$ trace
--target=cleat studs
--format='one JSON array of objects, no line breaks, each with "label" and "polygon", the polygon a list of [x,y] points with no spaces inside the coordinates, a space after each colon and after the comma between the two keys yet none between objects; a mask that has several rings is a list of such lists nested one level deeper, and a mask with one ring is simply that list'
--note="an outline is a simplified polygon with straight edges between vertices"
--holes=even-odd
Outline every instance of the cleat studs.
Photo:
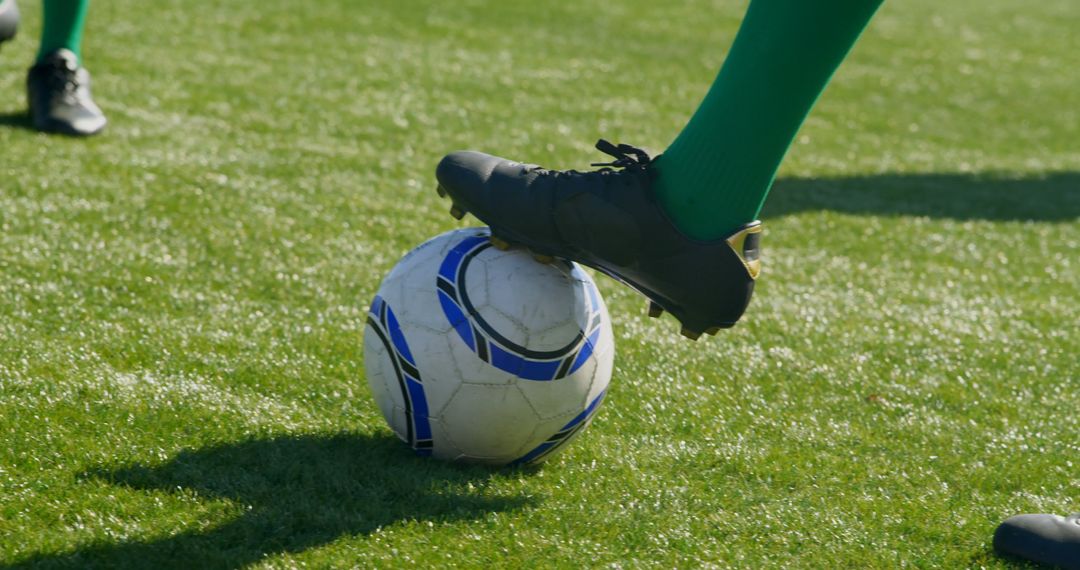
[{"label": "cleat studs", "polygon": [[550,264],[555,261],[555,257],[545,254],[533,253],[533,258],[538,262],[544,264]]},{"label": "cleat studs", "polygon": [[711,336],[715,336],[721,329],[721,327],[712,327],[705,330],[705,334],[707,334]]},{"label": "cleat studs", "polygon": [[447,192],[445,188],[440,184],[438,185],[437,186],[437,190],[436,190],[439,197],[445,197],[447,196]]},{"label": "cleat studs", "polygon": [[652,318],[659,318],[663,314],[664,310],[659,304],[654,301],[650,301],[648,308],[648,316]]},{"label": "cleat studs", "polygon": [[492,245],[492,246],[501,251],[507,251],[511,247],[509,242],[493,235],[489,237],[489,241]]},{"label": "cleat studs", "polygon": [[694,331],[684,326],[680,332],[683,336],[695,341],[703,334],[699,331]]},{"label": "cleat studs", "polygon": [[461,208],[455,204],[449,210],[450,215],[454,217],[455,219],[460,220],[464,217],[466,212]]}]

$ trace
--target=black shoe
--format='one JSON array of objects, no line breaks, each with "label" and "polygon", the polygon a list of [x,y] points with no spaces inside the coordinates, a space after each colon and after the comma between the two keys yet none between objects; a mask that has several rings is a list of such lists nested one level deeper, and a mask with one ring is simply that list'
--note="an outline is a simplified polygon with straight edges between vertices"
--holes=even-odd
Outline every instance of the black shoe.
[{"label": "black shoe", "polygon": [[0,45],[14,38],[17,32],[20,16],[15,0],[0,0]]},{"label": "black shoe", "polygon": [[710,334],[733,325],[747,308],[760,267],[759,255],[760,221],[738,228],[725,239],[700,242],[681,233],[657,203],[653,191],[654,163],[644,151],[627,145],[614,145],[601,139],[596,148],[616,158],[598,171],[586,172],[549,170],[472,151],[455,152],[444,157],[437,168],[440,195],[449,194],[454,202],[450,213],[459,219],[468,211],[492,227],[492,242],[502,248],[514,243],[528,248],[542,260],[555,256],[587,264],[633,287],[651,300],[649,314],[655,317],[668,310],[682,323],[682,334],[695,340],[703,332]]},{"label": "black shoe", "polygon": [[996,530],[993,541],[994,547],[998,552],[1044,564],[1052,565],[1071,570],[1080,570],[1080,513],[1065,517],[1046,514],[1028,514],[1011,517],[1002,523]]},{"label": "black shoe", "polygon": [[28,101],[34,127],[40,131],[78,136],[88,136],[100,132],[106,126],[106,118],[91,98],[89,73],[79,65],[75,54],[64,48],[49,54],[29,70],[27,80]]}]

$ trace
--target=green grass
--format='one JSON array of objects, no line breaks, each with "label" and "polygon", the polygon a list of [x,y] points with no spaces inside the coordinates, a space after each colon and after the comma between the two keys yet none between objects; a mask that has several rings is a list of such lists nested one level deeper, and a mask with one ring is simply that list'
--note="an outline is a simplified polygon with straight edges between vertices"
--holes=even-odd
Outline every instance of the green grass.
[{"label": "green grass", "polygon": [[703,96],[739,24],[743,2],[425,1],[94,2],[84,52],[97,97],[112,121],[105,136],[86,141],[41,136],[24,128],[22,83],[40,25],[39,4],[23,0],[23,35],[0,53],[0,454],[0,567],[557,567],[1008,568],[1018,563],[995,558],[988,544],[996,523],[1015,512],[1080,510],[1076,410],[1080,408],[1080,70],[1080,8],[1073,0],[888,3],[838,74],[794,145],[766,209],[765,272],[744,323],[712,339],[692,344],[676,335],[674,321],[646,319],[642,300],[607,280],[600,281],[614,319],[618,352],[610,396],[590,429],[561,458],[537,471],[497,471],[449,466],[413,457],[386,429],[364,381],[360,340],[366,307],[385,272],[412,246],[455,225],[434,193],[432,169],[443,152],[467,146],[558,167],[583,167],[598,136],[663,150]]}]

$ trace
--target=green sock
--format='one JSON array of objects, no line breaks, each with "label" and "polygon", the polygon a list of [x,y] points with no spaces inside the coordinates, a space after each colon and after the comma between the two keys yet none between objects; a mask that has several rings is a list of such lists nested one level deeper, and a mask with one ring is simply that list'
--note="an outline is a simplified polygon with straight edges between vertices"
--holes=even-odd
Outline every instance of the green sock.
[{"label": "green sock", "polygon": [[37,57],[39,61],[51,52],[60,49],[67,49],[75,53],[76,57],[81,59],[81,43],[84,24],[89,0],[44,0],[44,26],[42,32],[40,49]]},{"label": "green sock", "polygon": [[718,239],[739,226],[756,219],[781,162],[796,133],[820,94],[883,0],[752,0],[732,47],[712,87],[691,120],[657,162],[657,196],[680,230],[697,239]]}]

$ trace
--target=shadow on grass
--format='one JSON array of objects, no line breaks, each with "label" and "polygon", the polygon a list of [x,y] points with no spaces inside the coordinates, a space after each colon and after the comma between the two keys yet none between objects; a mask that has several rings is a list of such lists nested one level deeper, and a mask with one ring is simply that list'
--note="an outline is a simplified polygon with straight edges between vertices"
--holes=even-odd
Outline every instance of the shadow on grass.
[{"label": "shadow on grass", "polygon": [[486,468],[453,466],[415,456],[395,438],[346,434],[323,436],[298,436],[255,440],[182,452],[165,464],[155,466],[135,465],[115,470],[97,469],[85,473],[85,478],[102,480],[134,489],[192,493],[211,499],[227,499],[249,507],[242,516],[213,528],[185,530],[168,536],[138,541],[94,544],[64,553],[39,554],[3,568],[235,568],[252,564],[271,554],[297,552],[331,542],[342,536],[363,535],[395,522],[417,520],[447,521],[475,519],[487,513],[521,508],[531,502],[524,498],[490,497],[483,492],[483,483],[496,472]]},{"label": "shadow on grass", "polygon": [[1001,566],[1016,570],[1041,570],[1052,569],[1056,567],[1050,567],[1009,555],[1000,554],[995,552],[991,547],[987,547],[987,554],[983,555],[973,556],[971,560],[971,567],[985,567],[991,560]]},{"label": "shadow on grass", "polygon": [[27,130],[35,130],[30,116],[27,111],[17,111],[13,112],[0,112],[0,128],[10,127],[13,128],[19,128]]},{"label": "shadow on grass", "polygon": [[1022,178],[983,174],[887,174],[845,178],[800,179],[794,178],[777,180],[762,213],[764,219],[811,211],[825,210],[853,214],[896,216],[921,216],[959,220],[1019,221],[1025,220],[1058,222],[1073,221],[1080,217],[1080,172],[1057,172],[1038,177]]}]

